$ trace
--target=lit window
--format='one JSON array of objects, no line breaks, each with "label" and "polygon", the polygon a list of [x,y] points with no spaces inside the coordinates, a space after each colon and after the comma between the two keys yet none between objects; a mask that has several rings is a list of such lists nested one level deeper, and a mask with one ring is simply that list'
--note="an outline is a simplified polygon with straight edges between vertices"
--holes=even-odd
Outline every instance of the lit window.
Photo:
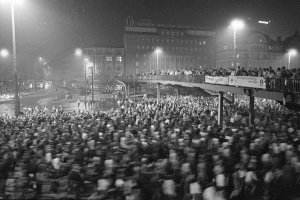
[{"label": "lit window", "polygon": [[140,47],[141,46],[137,45],[137,49],[140,49]]},{"label": "lit window", "polygon": [[199,45],[202,45],[202,43],[203,42],[199,41]]},{"label": "lit window", "polygon": [[111,56],[107,56],[106,59],[107,62],[112,62],[112,57]]},{"label": "lit window", "polygon": [[[116,61],[118,62],[122,62],[122,57],[118,56],[117,58],[116,56]],[[137,53],[137,55],[138,55],[138,54]]]},{"label": "lit window", "polygon": [[262,39],[259,39],[259,42],[262,43]]},{"label": "lit window", "polygon": [[203,45],[206,45],[206,41],[203,41]]},{"label": "lit window", "polygon": [[139,62],[136,62],[136,67],[140,66],[139,65]]},{"label": "lit window", "polygon": [[238,53],[236,57],[239,58],[240,56]]}]

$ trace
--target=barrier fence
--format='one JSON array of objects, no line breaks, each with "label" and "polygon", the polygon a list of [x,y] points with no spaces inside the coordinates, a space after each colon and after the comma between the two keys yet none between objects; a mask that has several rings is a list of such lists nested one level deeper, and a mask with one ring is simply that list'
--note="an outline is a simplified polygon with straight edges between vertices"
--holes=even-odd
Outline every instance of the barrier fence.
[{"label": "barrier fence", "polygon": [[213,76],[195,75],[142,75],[138,76],[135,75],[131,76],[122,76],[117,78],[125,81],[152,80],[174,81],[178,82],[201,83],[205,83],[223,85],[227,85],[239,87],[253,88],[264,89],[262,90],[281,92],[287,92],[300,93],[300,79],[292,79],[270,78],[257,77],[245,76],[239,76],[217,77]]}]

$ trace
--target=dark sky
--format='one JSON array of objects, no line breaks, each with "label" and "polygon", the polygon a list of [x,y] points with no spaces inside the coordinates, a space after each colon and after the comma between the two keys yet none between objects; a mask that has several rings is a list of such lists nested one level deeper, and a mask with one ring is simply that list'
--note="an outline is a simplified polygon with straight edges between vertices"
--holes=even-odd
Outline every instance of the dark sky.
[{"label": "dark sky", "polygon": [[[300,25],[300,0],[25,0],[24,6],[16,6],[17,46],[18,55],[24,59],[28,56],[32,58],[42,55],[50,60],[57,59],[57,55],[62,55],[70,53],[75,47],[83,47],[99,45],[106,46],[122,46],[123,42],[123,30],[124,18],[129,15],[135,18],[149,18],[158,23],[166,23],[186,25],[198,25],[218,31],[228,26],[230,20],[236,17],[249,18],[256,20],[260,19],[272,21],[268,28],[268,33],[274,38],[279,35],[285,37],[293,33]],[[11,48],[11,38],[10,15],[8,7],[0,3],[0,48],[6,47]]]}]

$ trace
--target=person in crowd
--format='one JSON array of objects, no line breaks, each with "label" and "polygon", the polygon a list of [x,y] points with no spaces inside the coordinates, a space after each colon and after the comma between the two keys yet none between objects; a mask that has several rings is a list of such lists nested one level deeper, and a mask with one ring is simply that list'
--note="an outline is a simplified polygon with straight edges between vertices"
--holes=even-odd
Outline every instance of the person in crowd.
[{"label": "person in crowd", "polygon": [[204,199],[221,200],[264,200],[292,200],[299,196],[300,164],[299,154],[300,138],[300,114],[283,107],[274,101],[257,98],[255,104],[255,118],[253,126],[248,126],[248,99],[237,96],[233,104],[225,106],[224,124],[217,125],[217,99],[213,97],[170,96],[159,100],[145,98],[138,102],[128,101],[120,102],[120,106],[104,113],[98,111],[66,112],[62,110],[45,112],[42,106],[24,110],[24,115],[17,118],[0,116],[0,196],[5,199],[30,198],[79,199],[84,198],[91,199],[176,200],[200,200]]}]

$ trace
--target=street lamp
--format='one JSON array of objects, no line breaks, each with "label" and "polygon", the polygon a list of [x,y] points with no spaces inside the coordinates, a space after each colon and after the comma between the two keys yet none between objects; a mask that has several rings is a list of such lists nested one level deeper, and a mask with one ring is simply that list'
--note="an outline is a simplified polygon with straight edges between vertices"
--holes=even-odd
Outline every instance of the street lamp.
[{"label": "street lamp", "polygon": [[233,41],[234,45],[233,46],[234,58],[236,58],[236,37],[237,31],[238,29],[242,29],[243,28],[245,24],[244,24],[243,20],[237,19],[236,19],[231,22],[231,26],[233,29]]},{"label": "street lamp", "polygon": [[156,71],[158,71],[159,61],[159,55],[161,51],[160,47],[159,49],[158,47],[155,51],[157,60],[156,61]]},{"label": "street lamp", "polygon": [[6,49],[1,49],[0,53],[1,57],[5,58],[9,56],[9,51]]},{"label": "street lamp", "polygon": [[296,55],[297,54],[297,50],[295,49],[290,49],[288,52],[288,67],[290,70],[291,64],[291,57]]},{"label": "street lamp", "polygon": [[76,56],[82,56],[83,52],[82,53],[82,49],[78,48],[74,50],[76,51],[75,52]]},{"label": "street lamp", "polygon": [[14,77],[15,91],[14,100],[15,108],[14,113],[15,111],[15,116],[18,117],[20,110],[20,100],[19,91],[18,78],[17,67],[16,48],[16,42],[15,23],[15,4],[19,4],[19,5],[23,3],[23,0],[1,0],[4,1],[8,1],[10,4],[11,14],[12,32],[13,53],[12,57],[13,59],[13,67]]},{"label": "street lamp", "polygon": [[84,101],[85,107],[86,109],[87,92],[87,70],[86,72],[87,68],[86,70],[87,66],[87,62],[88,63],[90,62],[88,58],[88,57],[82,57],[83,56],[83,50],[80,48],[76,48],[75,50],[75,54],[76,56],[81,58],[81,56],[83,59],[83,63],[84,79],[84,88],[85,86],[84,92],[85,96]]}]

